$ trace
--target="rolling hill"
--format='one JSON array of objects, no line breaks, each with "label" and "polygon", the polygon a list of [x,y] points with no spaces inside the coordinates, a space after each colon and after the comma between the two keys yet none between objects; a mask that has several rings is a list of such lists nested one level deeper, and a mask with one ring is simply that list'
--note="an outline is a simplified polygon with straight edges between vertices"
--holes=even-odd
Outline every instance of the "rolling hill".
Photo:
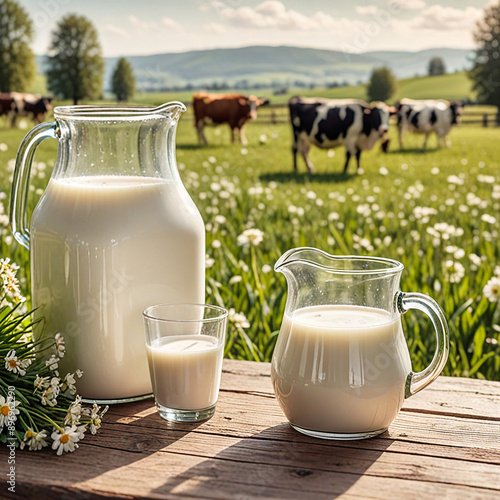
[{"label": "rolling hill", "polygon": [[[398,79],[427,74],[427,66],[431,58],[437,56],[443,58],[448,72],[462,71],[470,67],[472,54],[470,50],[438,48],[416,52],[398,51],[382,51],[353,54],[338,51],[284,46],[251,46],[241,48],[204,50],[128,57],[133,67],[138,83],[138,89],[142,91],[153,91],[189,85],[194,88],[215,84],[226,84],[231,87],[262,86],[307,87],[311,85],[326,86],[333,83],[354,84],[367,81],[373,68],[385,65],[390,67]],[[117,62],[117,58],[106,58],[105,90],[109,90],[111,74]],[[45,72],[46,58],[40,55],[37,59],[40,74]]]},{"label": "rolling hill", "polygon": [[[382,51],[353,54],[337,51],[283,46],[279,47],[261,46],[253,46],[233,49],[219,49],[144,56],[133,56],[129,57],[138,81],[139,88],[152,90],[189,84],[196,87],[215,83],[225,83],[230,86],[250,84],[292,86],[299,83],[305,86],[312,84],[325,85],[335,82],[352,84],[366,81],[374,67],[385,65],[391,68],[398,79],[427,74],[427,66],[431,58],[437,56],[443,58],[448,72],[462,71],[470,66],[471,51],[459,49],[431,49],[417,52],[391,51]],[[110,77],[118,58],[107,58],[106,63],[106,82],[110,82]]]}]

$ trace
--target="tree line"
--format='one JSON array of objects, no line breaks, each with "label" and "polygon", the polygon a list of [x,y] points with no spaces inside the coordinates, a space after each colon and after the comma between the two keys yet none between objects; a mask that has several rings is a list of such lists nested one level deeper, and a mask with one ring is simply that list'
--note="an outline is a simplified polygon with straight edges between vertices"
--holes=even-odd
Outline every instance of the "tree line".
[{"label": "tree line", "polygon": [[[54,95],[66,99],[72,99],[75,104],[84,99],[95,100],[102,97],[104,70],[104,61],[97,31],[89,19],[83,16],[75,14],[69,14],[61,19],[52,33],[48,57],[47,84],[49,89]],[[36,72],[35,57],[31,47],[34,32],[33,23],[24,8],[14,0],[0,0],[0,92],[26,91],[33,82]],[[500,108],[500,2],[486,6],[483,19],[478,22],[473,32],[474,39],[477,45],[473,66],[469,73],[478,102],[495,105]],[[374,68],[367,86],[367,95],[369,100],[388,100],[396,92],[397,80],[388,67]],[[132,97],[136,90],[136,83],[132,68],[128,60],[120,58],[114,70],[111,84],[112,90],[118,101],[126,101]],[[438,56],[429,61],[428,73],[432,76],[446,73],[444,61]]]},{"label": "tree line", "polygon": [[[83,16],[75,14],[69,14],[61,19],[52,33],[48,55],[47,84],[49,91],[60,98],[71,99],[75,105],[82,99],[96,100],[102,97],[104,70],[104,61],[97,31],[89,19]],[[34,35],[33,23],[25,9],[16,0],[0,0],[0,92],[23,92],[30,88],[36,73],[35,56],[30,46]],[[117,63],[112,76],[111,88],[118,101],[126,101],[132,97],[136,90],[136,83],[131,64],[124,58],[120,58]]]}]

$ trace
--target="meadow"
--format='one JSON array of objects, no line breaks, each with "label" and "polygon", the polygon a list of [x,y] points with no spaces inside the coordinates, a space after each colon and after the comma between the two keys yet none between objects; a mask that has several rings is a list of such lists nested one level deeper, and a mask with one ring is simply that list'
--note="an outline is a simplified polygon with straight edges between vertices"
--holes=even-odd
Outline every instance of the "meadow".
[{"label": "meadow", "polygon": [[[448,319],[451,338],[450,357],[443,374],[500,380],[500,338],[498,294],[488,297],[488,281],[495,276],[500,276],[500,253],[498,238],[500,222],[499,128],[457,127],[451,133],[452,149],[437,149],[435,138],[430,138],[428,151],[419,150],[424,137],[405,135],[406,151],[398,150],[395,130],[391,128],[391,150],[385,155],[378,146],[362,155],[363,175],[356,175],[353,162],[347,175],[341,175],[344,158],[343,148],[327,152],[312,148],[310,157],[317,171],[310,175],[299,157],[299,173],[292,172],[290,125],[254,121],[247,126],[248,145],[230,144],[228,127],[206,128],[209,147],[198,146],[190,115],[181,119],[177,139],[177,158],[182,179],[206,223],[207,302],[222,305],[232,311],[225,355],[231,358],[270,361],[286,302],[286,285],[284,277],[273,270],[274,262],[288,249],[301,246],[317,247],[334,254],[378,255],[398,260],[405,264],[400,290],[428,293],[442,306]],[[12,172],[16,150],[27,129],[12,130],[0,123],[0,196],[3,206],[1,240],[1,257],[10,257],[21,266],[19,273],[24,294],[29,297],[29,253],[12,240],[6,216]],[[402,317],[414,370],[422,370],[430,361],[434,351],[434,335],[428,319],[421,313],[410,311]],[[38,149],[32,173],[30,205],[32,209],[47,183],[55,159],[57,144],[56,140],[45,140]],[[246,246],[241,236],[247,228],[263,231],[262,240]]]}]

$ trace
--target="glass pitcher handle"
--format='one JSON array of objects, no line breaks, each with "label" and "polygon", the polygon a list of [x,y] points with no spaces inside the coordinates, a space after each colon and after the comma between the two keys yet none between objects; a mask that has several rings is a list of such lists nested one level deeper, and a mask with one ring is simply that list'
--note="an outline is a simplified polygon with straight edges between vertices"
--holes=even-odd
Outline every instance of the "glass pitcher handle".
[{"label": "glass pitcher handle", "polygon": [[413,395],[435,380],[442,370],[447,362],[449,350],[449,332],[446,320],[443,312],[436,302],[430,297],[426,295],[418,293],[408,293],[398,292],[395,297],[397,309],[400,313],[404,313],[411,309],[416,309],[426,313],[429,317],[434,327],[436,336],[436,350],[432,360],[428,367],[420,372],[410,372],[406,380],[405,395],[405,399]]},{"label": "glass pitcher handle", "polygon": [[24,138],[18,150],[13,178],[10,203],[10,224],[12,232],[15,238],[20,244],[29,249],[29,232],[27,220],[27,211],[29,188],[29,180],[32,162],[35,151],[40,142],[47,138],[58,138],[57,122],[43,123],[33,128]]}]

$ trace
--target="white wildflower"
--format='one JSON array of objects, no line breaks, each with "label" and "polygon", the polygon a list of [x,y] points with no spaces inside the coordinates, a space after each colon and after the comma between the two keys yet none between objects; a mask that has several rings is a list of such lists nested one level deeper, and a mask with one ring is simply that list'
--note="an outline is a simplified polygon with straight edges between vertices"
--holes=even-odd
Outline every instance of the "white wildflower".
[{"label": "white wildflower", "polygon": [[236,276],[232,276],[229,280],[229,284],[234,284],[238,283],[242,281],[242,276],[240,275],[234,275]]},{"label": "white wildflower", "polygon": [[262,271],[265,275],[266,274],[272,271],[272,267],[268,264],[264,264],[262,267]]},{"label": "white wildflower", "polygon": [[80,440],[79,433],[76,426],[66,427],[60,432],[57,430],[54,431],[51,436],[53,440],[52,447],[53,451],[57,449],[57,455],[60,455],[64,452],[73,452],[78,446],[78,441]]},{"label": "white wildflower", "polygon": [[258,246],[263,240],[264,232],[255,228],[245,230],[242,234],[237,237],[237,245],[247,247],[251,245]]},{"label": "white wildflower", "polygon": [[4,397],[0,395],[0,432],[3,427],[9,424],[13,424],[17,419],[17,415],[20,413],[17,407],[20,403],[20,401],[10,399],[10,398],[5,399]]},{"label": "white wildflower", "polygon": [[482,262],[482,261],[481,257],[476,254],[473,253],[469,255],[469,259],[471,262],[471,269],[473,270],[477,270],[477,267],[478,269]]},{"label": "white wildflower", "polygon": [[76,394],[77,389],[76,388],[76,377],[78,376],[76,372],[74,373],[67,373],[65,377],[61,386],[61,391],[64,392],[65,390],[69,390],[70,394]]},{"label": "white wildflower", "polygon": [[47,436],[47,431],[43,430],[37,433],[30,428],[25,432],[23,440],[20,445],[20,450],[24,449],[25,445],[28,445],[30,451],[36,451],[40,450],[44,447],[49,446],[46,440]]},{"label": "white wildflower", "polygon": [[22,376],[26,374],[25,368],[30,364],[27,365],[17,358],[15,350],[10,350],[7,354],[5,358],[5,369],[14,373]]},{"label": "white wildflower", "polygon": [[58,366],[58,361],[59,363],[60,359],[57,355],[54,354],[53,353],[49,359],[45,361],[45,365],[52,371],[53,371],[57,370]]},{"label": "white wildflower", "polygon": [[55,338],[55,345],[57,353],[57,356],[60,358],[64,357],[65,353],[65,344],[64,337],[60,334],[62,333],[56,333]]},{"label": "white wildflower", "polygon": [[458,185],[462,185],[464,184],[464,180],[460,177],[455,175],[451,175],[447,177],[447,182],[450,184]]},{"label": "white wildflower", "polygon": [[459,262],[451,260],[447,260],[444,264],[445,270],[447,274],[448,278],[451,283],[456,283],[460,282],[465,275],[465,269],[463,265]]},{"label": "white wildflower", "polygon": [[496,223],[496,219],[495,217],[488,214],[482,214],[481,216],[481,220],[485,222],[490,224],[494,224]]},{"label": "white wildflower", "polygon": [[228,312],[228,317],[229,321],[233,323],[237,328],[249,328],[250,324],[248,320],[244,314],[242,313],[236,313],[235,309],[234,308],[230,308]]},{"label": "white wildflower", "polygon": [[488,299],[491,302],[499,302],[500,296],[500,278],[495,276],[490,279],[483,288],[483,293],[484,297]]},{"label": "white wildflower", "polygon": [[205,260],[205,267],[208,268],[212,267],[216,261],[212,258],[207,254],[206,253]]},{"label": "white wildflower", "polygon": [[92,409],[90,417],[91,422],[90,423],[90,428],[91,434],[95,435],[97,431],[101,426],[102,418],[109,408],[107,405],[100,413],[100,407],[94,402]]}]

